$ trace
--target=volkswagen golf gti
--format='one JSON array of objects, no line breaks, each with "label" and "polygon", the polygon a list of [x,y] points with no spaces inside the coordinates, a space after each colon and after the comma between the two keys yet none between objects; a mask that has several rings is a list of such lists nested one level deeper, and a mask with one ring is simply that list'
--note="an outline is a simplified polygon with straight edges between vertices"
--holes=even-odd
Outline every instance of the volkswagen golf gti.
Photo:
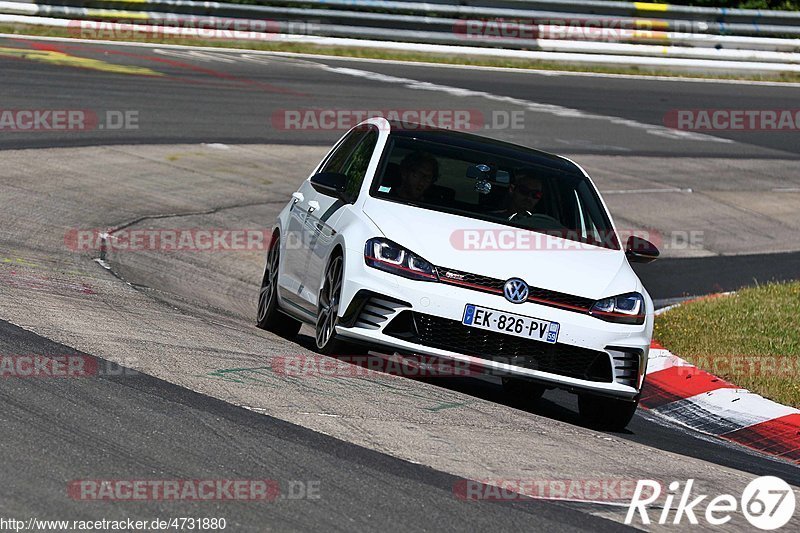
[{"label": "volkswagen golf gti", "polygon": [[382,353],[428,356],[456,361],[500,377],[511,393],[536,399],[547,389],[558,388],[577,393],[580,414],[592,425],[613,430],[623,429],[633,416],[643,384],[653,325],[653,303],[629,262],[650,262],[659,254],[650,242],[633,235],[623,243],[603,201],[585,170],[566,158],[477,135],[373,118],[345,133],[294,194],[275,222],[259,294],[257,326],[287,337],[295,336],[304,322],[314,327],[317,350],[325,354],[351,354],[358,348]]}]

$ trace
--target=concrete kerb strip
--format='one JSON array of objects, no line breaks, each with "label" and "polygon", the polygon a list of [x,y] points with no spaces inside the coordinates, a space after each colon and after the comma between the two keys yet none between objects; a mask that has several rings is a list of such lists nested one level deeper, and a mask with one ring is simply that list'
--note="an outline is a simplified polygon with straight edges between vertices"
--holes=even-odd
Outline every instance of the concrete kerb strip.
[{"label": "concrete kerb strip", "polygon": [[[654,340],[651,346],[647,368],[647,376],[640,401],[641,406],[674,422],[702,433],[731,441],[766,454],[775,456],[800,465],[800,410],[780,404],[728,382],[680,358]],[[677,304],[660,310],[658,314],[683,304]]]}]

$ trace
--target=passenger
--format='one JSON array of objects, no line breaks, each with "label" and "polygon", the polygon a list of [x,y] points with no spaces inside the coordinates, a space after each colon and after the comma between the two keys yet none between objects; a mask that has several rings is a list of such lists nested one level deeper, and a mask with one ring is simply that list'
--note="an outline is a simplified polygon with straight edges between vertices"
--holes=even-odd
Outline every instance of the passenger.
[{"label": "passenger", "polygon": [[529,171],[521,171],[516,174],[514,183],[509,185],[508,193],[507,206],[503,216],[508,220],[513,220],[519,217],[529,217],[533,215],[535,207],[539,204],[543,197],[543,184],[542,180],[534,175]]},{"label": "passenger", "polygon": [[438,176],[438,161],[429,153],[417,151],[409,154],[404,157],[400,164],[400,184],[395,190],[397,196],[402,199],[412,201],[419,201],[423,199],[433,183]]}]

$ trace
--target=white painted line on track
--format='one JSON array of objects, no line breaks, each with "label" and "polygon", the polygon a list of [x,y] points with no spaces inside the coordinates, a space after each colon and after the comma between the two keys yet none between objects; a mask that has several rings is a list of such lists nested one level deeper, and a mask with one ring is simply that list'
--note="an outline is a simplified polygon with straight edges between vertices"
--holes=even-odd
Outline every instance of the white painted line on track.
[{"label": "white painted line on track", "polygon": [[216,53],[216,54],[204,51],[196,50],[173,50],[169,49],[165,50],[159,49],[154,49],[154,52],[163,55],[185,59],[192,59],[203,62],[213,62],[217,61],[227,63],[237,63],[238,57],[232,57],[228,54]]},{"label": "white painted line on track", "polygon": [[612,124],[642,130],[650,134],[671,139],[725,143],[733,143],[734,141],[709,135],[673,129],[663,126],[645,123],[619,117],[596,114],[552,104],[544,104],[512,97],[496,95],[491,93],[456,87],[389,75],[358,69],[320,65],[327,71],[345,75],[367,79],[373,81],[402,85],[410,89],[441,92],[458,97],[480,97],[510,105],[515,105],[536,113],[544,113],[563,118],[573,118],[587,120],[599,120],[608,122]]},{"label": "white painted line on track", "polygon": [[647,189],[626,189],[612,190],[600,191],[604,194],[643,194],[672,193],[692,193],[694,192],[692,188],[651,188]]}]

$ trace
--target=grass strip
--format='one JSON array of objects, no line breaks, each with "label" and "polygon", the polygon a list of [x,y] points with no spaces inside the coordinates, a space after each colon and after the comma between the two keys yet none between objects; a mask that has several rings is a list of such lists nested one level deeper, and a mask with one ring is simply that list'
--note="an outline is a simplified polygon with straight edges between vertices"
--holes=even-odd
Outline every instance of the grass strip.
[{"label": "grass strip", "polygon": [[687,303],[656,317],[654,338],[676,355],[722,378],[780,403],[800,408],[800,282],[774,283],[740,290],[732,295],[708,298]]}]

